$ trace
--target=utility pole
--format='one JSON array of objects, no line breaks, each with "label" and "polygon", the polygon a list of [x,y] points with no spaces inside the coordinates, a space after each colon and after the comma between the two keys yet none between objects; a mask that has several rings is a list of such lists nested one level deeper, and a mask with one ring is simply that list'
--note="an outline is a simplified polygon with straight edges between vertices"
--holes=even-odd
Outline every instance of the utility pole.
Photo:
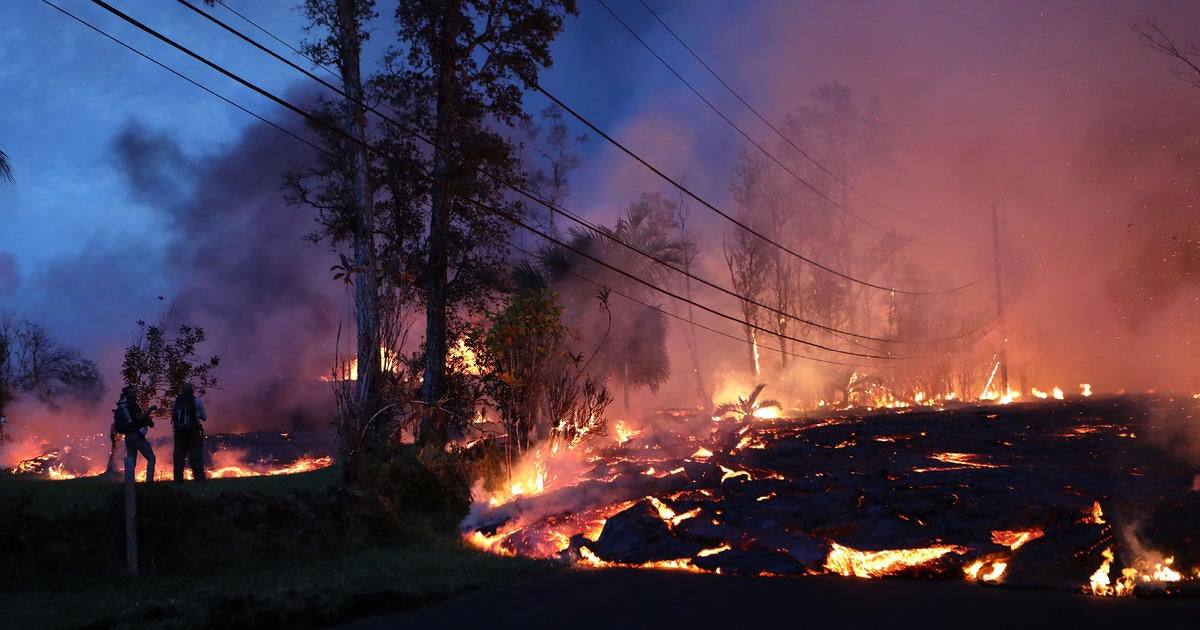
[{"label": "utility pole", "polygon": [[1001,269],[999,227],[997,206],[993,202],[992,207],[994,254],[994,267],[996,294],[996,303],[998,326],[1001,338],[1000,346],[998,351],[1001,382],[1001,397],[1008,395],[1009,387],[1007,351],[1007,330],[1004,318],[1003,298]]}]

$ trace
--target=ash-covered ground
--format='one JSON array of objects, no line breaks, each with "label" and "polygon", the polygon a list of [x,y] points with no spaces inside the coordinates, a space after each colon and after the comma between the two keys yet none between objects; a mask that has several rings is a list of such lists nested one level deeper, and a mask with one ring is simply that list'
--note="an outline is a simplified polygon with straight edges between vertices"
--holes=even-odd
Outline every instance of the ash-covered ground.
[{"label": "ash-covered ground", "polygon": [[479,504],[464,525],[469,538],[493,550],[520,555],[554,556],[601,565],[668,566],[732,574],[901,576],[983,580],[998,584],[1113,594],[1194,595],[1200,590],[1200,494],[1197,490],[1200,402],[1190,396],[1138,395],[936,409],[919,407],[864,415],[842,412],[778,420],[724,420],[687,416],[661,419],[655,430],[588,455],[576,477],[555,476],[554,457],[541,464],[550,479],[546,491],[531,497],[528,492],[496,505]]}]

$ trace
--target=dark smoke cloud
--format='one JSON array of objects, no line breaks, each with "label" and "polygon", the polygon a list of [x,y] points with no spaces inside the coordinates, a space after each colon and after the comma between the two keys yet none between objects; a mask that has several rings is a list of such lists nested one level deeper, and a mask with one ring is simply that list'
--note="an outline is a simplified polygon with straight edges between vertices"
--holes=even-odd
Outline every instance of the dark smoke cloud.
[{"label": "dark smoke cloud", "polygon": [[202,355],[220,355],[220,389],[207,394],[216,425],[228,429],[320,427],[332,417],[328,387],[316,379],[329,371],[343,287],[329,278],[328,269],[333,258],[327,248],[303,240],[313,228],[313,214],[286,204],[281,185],[283,172],[303,166],[312,150],[277,130],[263,125],[252,126],[226,152],[199,158],[188,155],[167,133],[131,123],[113,141],[116,162],[138,197],[161,212],[167,224],[162,273],[170,282],[164,298],[170,301],[169,326],[187,323],[205,327],[208,340],[200,348]]}]

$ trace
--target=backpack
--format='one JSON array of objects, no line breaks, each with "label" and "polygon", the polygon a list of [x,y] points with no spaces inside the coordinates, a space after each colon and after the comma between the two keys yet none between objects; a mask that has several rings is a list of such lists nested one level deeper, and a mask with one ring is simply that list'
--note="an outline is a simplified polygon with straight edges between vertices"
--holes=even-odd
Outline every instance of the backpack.
[{"label": "backpack", "polygon": [[178,431],[197,431],[199,428],[196,418],[196,405],[194,397],[189,400],[179,397],[176,402],[173,409],[172,420],[173,428]]},{"label": "backpack", "polygon": [[113,411],[113,426],[118,433],[127,434],[137,428],[125,402],[122,400]]}]

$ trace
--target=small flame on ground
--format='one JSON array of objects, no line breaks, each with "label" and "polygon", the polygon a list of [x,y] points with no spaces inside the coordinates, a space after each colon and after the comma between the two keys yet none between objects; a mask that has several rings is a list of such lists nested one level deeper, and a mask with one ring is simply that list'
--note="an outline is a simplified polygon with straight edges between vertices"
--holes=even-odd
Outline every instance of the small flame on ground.
[{"label": "small flame on ground", "polygon": [[614,429],[618,443],[623,444],[642,434],[642,430],[638,429],[632,429],[627,426],[624,421],[618,421],[615,425]]},{"label": "small flame on ground", "polygon": [[1095,501],[1090,511],[1086,513],[1082,521],[1083,523],[1100,524],[1105,524],[1106,522],[1103,516],[1103,512],[1099,502]]}]

